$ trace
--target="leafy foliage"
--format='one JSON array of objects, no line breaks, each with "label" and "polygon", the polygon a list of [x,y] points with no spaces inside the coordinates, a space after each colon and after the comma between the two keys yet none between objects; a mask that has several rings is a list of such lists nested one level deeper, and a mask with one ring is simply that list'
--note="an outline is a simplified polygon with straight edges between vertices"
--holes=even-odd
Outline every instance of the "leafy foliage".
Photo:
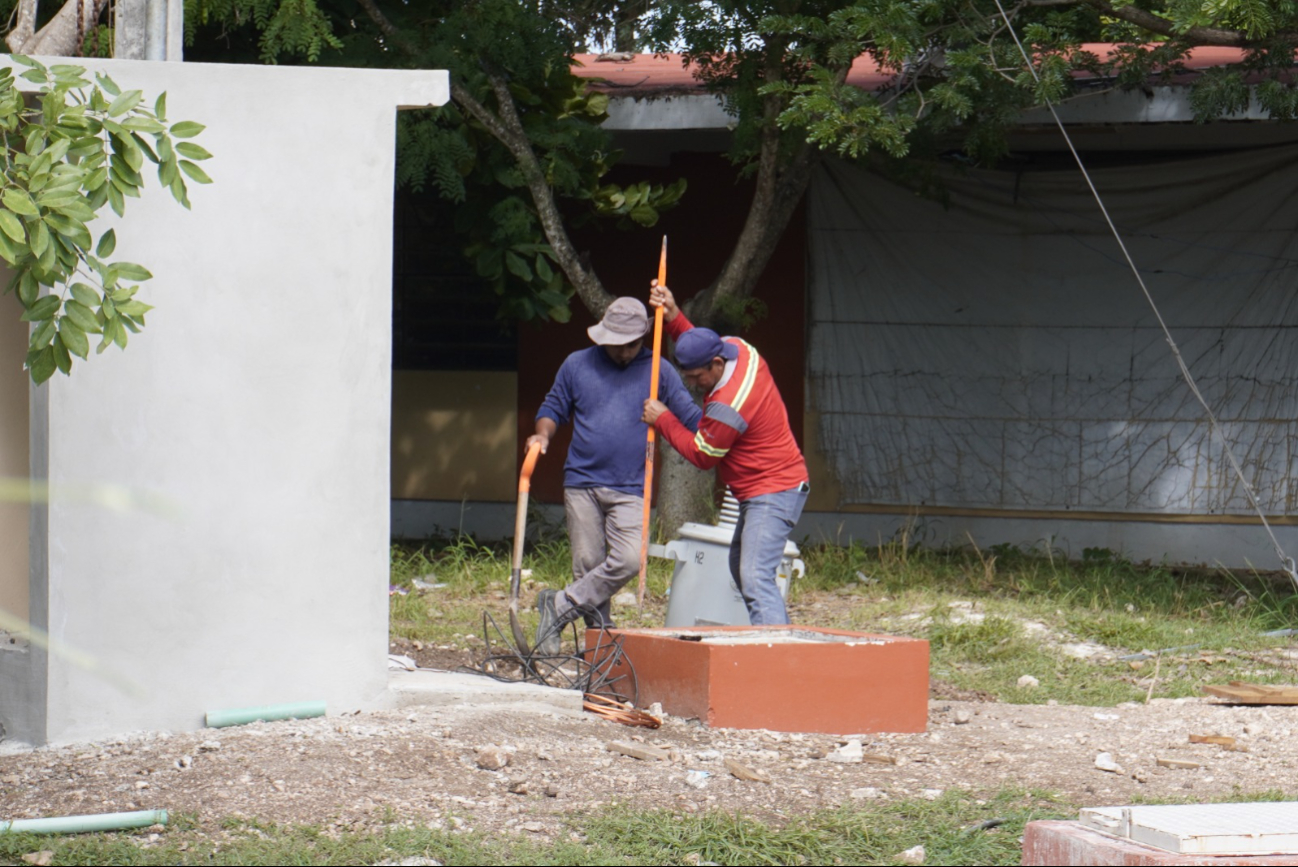
[{"label": "leafy foliage", "polygon": [[82,67],[63,64],[46,66],[28,57],[13,55],[13,61],[27,69],[20,76],[40,88],[28,97],[19,90],[11,67],[0,69],[0,139],[3,143],[3,164],[0,168],[0,255],[15,273],[6,290],[15,291],[24,309],[22,320],[34,323],[25,366],[36,384],[48,380],[56,370],[69,374],[73,356],[87,359],[92,335],[99,335],[98,353],[114,343],[124,349],[130,333],[138,333],[152,307],[135,298],[140,283],[153,276],[140,264],[111,260],[117,241],[112,228],[95,240],[87,226],[105,205],[124,216],[127,198],[138,197],[145,182],[141,173],[146,159],[157,166],[158,179],[181,205],[190,207],[185,177],[199,183],[211,183],[199,163],[212,155],[190,140],[205,128],[187,120],[167,125],[165,93],[150,108],[140,90],[122,90],[109,76],[99,75],[93,84]]},{"label": "leafy foliage", "polygon": [[[615,26],[621,6],[589,0],[535,4],[503,0],[419,3],[377,2],[388,31],[351,0],[186,0],[199,14],[186,18],[197,56],[230,60],[231,51],[208,47],[217,26],[226,32],[257,31],[256,57],[264,61],[315,62],[320,44],[337,50],[329,62],[382,67],[445,68],[472,99],[493,113],[515,112],[547,182],[573,222],[608,218],[625,228],[655,225],[661,212],[678,204],[686,185],[610,184],[604,178],[620,156],[600,125],[607,118],[608,96],[594,91],[571,71],[569,58],[585,41],[583,33]],[[399,117],[397,182],[419,190],[429,186],[457,205],[455,224],[466,256],[500,299],[502,317],[567,321],[573,288],[544,232],[542,217],[516,158],[496,133],[462,107],[452,104],[433,110],[404,113]],[[324,42],[307,42],[272,24],[282,14],[299,20],[295,33],[330,33]],[[503,106],[492,79],[507,81],[508,106]]]}]

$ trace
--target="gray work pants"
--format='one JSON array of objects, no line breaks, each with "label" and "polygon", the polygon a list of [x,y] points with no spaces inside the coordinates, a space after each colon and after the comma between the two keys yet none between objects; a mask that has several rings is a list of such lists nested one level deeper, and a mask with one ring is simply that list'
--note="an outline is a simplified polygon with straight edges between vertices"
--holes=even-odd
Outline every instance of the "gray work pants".
[{"label": "gray work pants", "polygon": [[643,515],[643,497],[600,487],[596,488],[564,488],[566,521],[572,550],[573,581],[556,599],[556,611],[561,621],[575,619],[579,615],[584,616],[588,625],[611,624],[610,601],[613,595],[638,573]]}]

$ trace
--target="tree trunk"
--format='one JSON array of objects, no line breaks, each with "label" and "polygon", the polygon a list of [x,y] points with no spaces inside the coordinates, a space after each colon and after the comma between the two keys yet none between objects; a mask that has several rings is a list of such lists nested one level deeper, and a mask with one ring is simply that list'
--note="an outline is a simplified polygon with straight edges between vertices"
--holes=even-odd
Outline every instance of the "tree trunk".
[{"label": "tree trunk", "polygon": [[711,471],[702,471],[690,464],[672,448],[664,443],[660,451],[660,461],[662,465],[657,503],[658,513],[658,534],[660,538],[670,539],[675,538],[681,525],[687,522],[711,523],[716,514],[715,499],[715,473]]},{"label": "tree trunk", "polygon": [[[92,28],[109,0],[67,0],[50,21],[38,32],[33,32],[37,5],[36,0],[20,0],[15,28],[5,40],[8,46],[13,53],[53,56],[79,56],[85,34]],[[78,11],[82,15],[78,21]]]}]

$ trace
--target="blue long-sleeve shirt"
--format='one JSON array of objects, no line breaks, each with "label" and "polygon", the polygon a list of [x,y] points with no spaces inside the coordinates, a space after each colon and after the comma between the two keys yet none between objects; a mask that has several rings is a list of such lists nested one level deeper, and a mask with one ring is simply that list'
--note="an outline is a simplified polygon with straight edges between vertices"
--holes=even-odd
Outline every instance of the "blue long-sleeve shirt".
[{"label": "blue long-sleeve shirt", "polygon": [[[565,487],[606,487],[626,493],[643,493],[647,426],[641,420],[644,402],[649,396],[653,354],[646,348],[625,369],[618,366],[598,344],[570,354],[561,366],[553,385],[537,413],[537,419],[548,418],[561,426],[571,418],[575,427],[565,466]],[[696,431],[701,414],[672,365],[662,364],[660,371],[659,399],[690,429]]]}]

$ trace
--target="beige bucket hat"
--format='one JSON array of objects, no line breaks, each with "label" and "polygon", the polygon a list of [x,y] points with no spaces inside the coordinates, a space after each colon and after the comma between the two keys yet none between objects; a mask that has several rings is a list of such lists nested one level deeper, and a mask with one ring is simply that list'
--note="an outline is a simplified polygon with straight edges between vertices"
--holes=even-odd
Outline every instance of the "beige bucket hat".
[{"label": "beige bucket hat", "polygon": [[635,298],[627,297],[619,297],[608,306],[600,322],[588,328],[588,334],[593,342],[599,345],[619,346],[628,344],[644,336],[649,328],[648,314],[643,303]]}]

